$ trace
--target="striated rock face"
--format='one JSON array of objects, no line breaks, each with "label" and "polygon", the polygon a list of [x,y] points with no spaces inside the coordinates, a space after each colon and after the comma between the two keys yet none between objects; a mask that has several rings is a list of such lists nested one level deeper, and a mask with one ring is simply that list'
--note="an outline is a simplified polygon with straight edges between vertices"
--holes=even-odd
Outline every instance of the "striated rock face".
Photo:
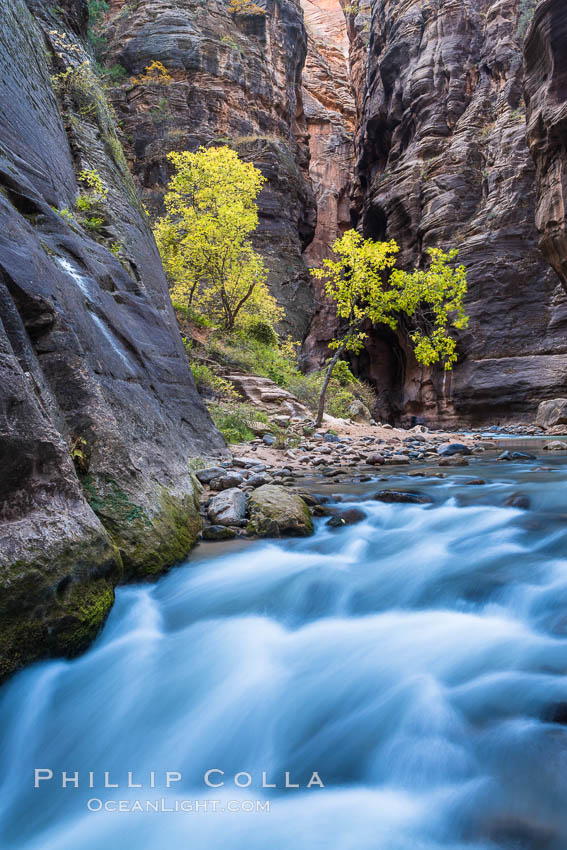
[{"label": "striated rock face", "polygon": [[[306,260],[311,267],[318,266],[324,258],[331,256],[330,245],[351,226],[350,211],[350,190],[353,182],[355,153],[354,142],[356,111],[352,90],[348,57],[349,47],[345,18],[339,0],[302,0],[308,39],[307,57],[303,75],[303,101],[309,136],[310,159],[309,172],[317,203],[317,225],[313,241],[306,251]],[[307,366],[320,366],[326,355],[327,345],[334,333],[335,324],[332,304],[325,296],[320,281],[312,281],[317,307],[304,347]]]},{"label": "striated rock face", "polygon": [[540,245],[543,255],[558,274],[567,290],[567,155],[565,147],[567,128],[567,8],[562,0],[542,0],[537,7],[524,44],[526,74],[524,87],[528,111],[528,141],[536,166],[537,206],[536,211],[536,223],[541,236]]},{"label": "striated rock face", "polygon": [[200,144],[231,144],[246,160],[255,162],[269,181],[259,197],[260,221],[256,241],[270,268],[269,286],[287,312],[286,329],[301,338],[305,337],[313,311],[313,299],[302,251],[313,238],[316,215],[314,196],[307,178],[309,154],[301,88],[301,74],[306,52],[306,37],[300,5],[296,0],[265,0],[263,13],[235,17],[231,15],[226,0],[211,0],[206,5],[197,0],[142,0],[134,8],[123,2],[112,2],[108,25],[107,67],[119,64],[137,79],[152,61],[161,61],[171,78],[170,84],[125,82],[114,91],[113,99],[128,141],[126,151],[146,204],[154,216],[161,211],[162,195],[169,176],[166,154],[172,150],[195,150]]},{"label": "striated rock face", "polygon": [[[133,187],[101,89],[82,64],[87,58],[78,34],[84,32],[84,4],[67,2],[54,21],[52,8],[33,1],[5,0],[0,18],[0,187],[0,514],[3,532],[0,547],[0,680],[27,661],[49,654],[73,654],[83,649],[96,634],[112,604],[115,584],[122,579],[156,574],[187,554],[201,524],[187,457],[225,446],[196,393],[168,298],[166,284],[149,225]],[[86,168],[96,169],[109,193],[99,222],[92,229],[72,211],[79,191],[76,174]],[[59,95],[58,106],[50,72],[54,73]]]},{"label": "striated rock face", "polygon": [[[373,9],[358,165],[358,210],[364,235],[378,239],[395,238],[401,246],[400,262],[407,266],[423,263],[428,246],[459,247],[461,260],[468,268],[470,329],[460,336],[461,361],[452,375],[423,369],[414,362],[400,335],[377,331],[357,363],[360,374],[375,381],[381,393],[380,417],[425,416],[428,422],[469,422],[475,424],[509,418],[533,418],[540,400],[564,394],[567,377],[567,303],[565,293],[538,249],[534,164],[527,148],[521,47],[524,5],[510,0],[377,0]],[[561,122],[554,110],[564,64],[557,46],[555,80],[543,80],[553,50],[537,41],[561,44],[563,13],[559,3],[541,3],[527,46],[528,76],[527,89],[531,108],[530,143],[538,164],[539,187],[538,218],[545,253],[559,271],[564,255],[560,161],[552,151],[558,151]],[[538,109],[547,117],[536,118]]]}]

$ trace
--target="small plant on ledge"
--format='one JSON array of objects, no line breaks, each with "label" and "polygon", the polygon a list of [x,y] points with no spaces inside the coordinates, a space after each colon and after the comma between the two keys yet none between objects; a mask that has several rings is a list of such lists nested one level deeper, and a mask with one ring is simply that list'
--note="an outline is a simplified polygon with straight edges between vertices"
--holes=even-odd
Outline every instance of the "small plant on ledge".
[{"label": "small plant on ledge", "polygon": [[251,0],[229,0],[229,11],[235,16],[265,16],[268,12]]},{"label": "small plant on ledge", "polygon": [[144,69],[144,73],[137,77],[132,77],[130,81],[132,85],[153,85],[168,86],[173,82],[173,78],[161,62],[154,60]]}]

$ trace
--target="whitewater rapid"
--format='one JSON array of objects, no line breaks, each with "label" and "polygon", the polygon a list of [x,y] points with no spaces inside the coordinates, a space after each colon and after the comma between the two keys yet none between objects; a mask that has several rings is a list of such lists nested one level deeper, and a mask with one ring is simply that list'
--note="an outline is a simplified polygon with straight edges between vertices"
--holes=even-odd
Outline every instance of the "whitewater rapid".
[{"label": "whitewater rapid", "polygon": [[[355,526],[333,530],[318,520],[316,536],[308,540],[248,543],[221,549],[204,545],[157,584],[122,587],[106,627],[92,649],[78,660],[44,662],[22,672],[0,690],[0,847],[9,850],[324,850],[567,850],[567,466],[553,458],[554,471],[533,471],[537,463],[478,463],[442,479],[399,477],[352,487],[328,484],[325,490],[364,509],[367,519]],[[216,811],[104,811],[105,801],[163,800],[167,809],[183,801],[217,801]],[[433,499],[432,505],[383,504],[370,497],[381,488],[421,490]],[[530,498],[530,510],[504,506],[506,499],[517,492]],[[61,774],[78,774],[79,787],[61,787]],[[53,772],[53,779],[34,784],[35,769]],[[212,788],[203,781],[209,770],[226,785]],[[238,789],[232,778],[249,774],[251,785]],[[306,787],[315,771],[325,786]],[[466,479],[485,477],[485,486],[465,485]],[[239,800],[257,808],[228,811]],[[183,777],[164,788],[166,772]],[[105,771],[117,788],[101,788]],[[101,811],[88,809],[92,799],[101,801]]]}]

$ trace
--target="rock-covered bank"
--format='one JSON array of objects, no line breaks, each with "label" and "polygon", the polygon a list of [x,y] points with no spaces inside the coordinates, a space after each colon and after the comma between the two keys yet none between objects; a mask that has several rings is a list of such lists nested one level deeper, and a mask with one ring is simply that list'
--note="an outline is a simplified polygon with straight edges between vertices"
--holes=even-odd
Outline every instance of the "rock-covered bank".
[{"label": "rock-covered bank", "polygon": [[[49,654],[75,654],[95,636],[112,604],[115,586],[120,580],[156,574],[186,555],[201,526],[195,484],[188,468],[189,456],[223,448],[224,444],[196,392],[170,304],[163,272],[148,220],[135,191],[102,89],[89,68],[85,49],[86,3],[78,0],[55,7],[35,0],[4,0],[0,17],[0,514],[3,528],[0,549],[0,680],[28,661]],[[97,171],[108,197],[86,218],[75,209],[76,199],[87,190],[78,178],[82,170]]]}]

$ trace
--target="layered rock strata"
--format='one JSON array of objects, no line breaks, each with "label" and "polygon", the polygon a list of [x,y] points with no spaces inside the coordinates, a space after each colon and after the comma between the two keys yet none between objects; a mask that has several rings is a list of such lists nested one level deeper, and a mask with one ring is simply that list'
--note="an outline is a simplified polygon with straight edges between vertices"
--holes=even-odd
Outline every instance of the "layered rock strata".
[{"label": "layered rock strata", "polygon": [[[418,366],[408,350],[405,335],[376,330],[357,364],[358,373],[374,381],[380,392],[380,418],[424,416],[429,423],[467,422],[475,425],[507,419],[532,418],[541,399],[564,395],[567,376],[567,300],[556,275],[544,259],[564,275],[564,226],[560,147],[562,62],[559,50],[563,12],[558,3],[540,3],[527,45],[528,80],[526,85],[531,114],[530,142],[538,168],[538,198],[536,194],[536,170],[526,142],[526,114],[523,92],[522,43],[530,9],[514,0],[378,0],[373,9],[357,171],[359,223],[366,235],[376,239],[395,238],[400,246],[400,263],[406,267],[424,264],[428,246],[457,247],[469,273],[469,330],[459,336],[460,363],[450,375]],[[535,222],[536,208],[545,256],[539,250]],[[546,64],[553,63],[554,83],[546,74]]]},{"label": "layered rock strata", "polygon": [[[306,335],[313,312],[313,296],[302,252],[313,237],[316,215],[315,201],[308,177],[309,152],[300,78],[308,45],[301,10],[297,0],[263,0],[246,14],[232,14],[225,0],[211,0],[206,4],[193,0],[143,0],[135,5],[113,1],[107,23],[106,67],[122,67],[128,77],[113,91],[113,102],[123,126],[126,152],[144,199],[153,217],[161,212],[163,194],[170,172],[166,157],[170,150],[194,150],[201,145],[229,144],[261,170],[268,181],[259,198],[260,221],[255,240],[270,270],[268,284],[287,314],[282,329],[300,339]],[[143,71],[154,62],[161,62],[170,79],[148,81]]]}]

